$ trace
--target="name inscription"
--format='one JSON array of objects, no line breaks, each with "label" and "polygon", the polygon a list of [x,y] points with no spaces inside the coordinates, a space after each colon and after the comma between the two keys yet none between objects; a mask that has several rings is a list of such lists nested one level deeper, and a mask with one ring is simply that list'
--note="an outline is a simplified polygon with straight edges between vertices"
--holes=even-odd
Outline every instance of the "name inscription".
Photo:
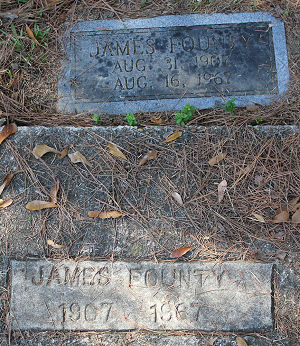
[{"label": "name inscription", "polygon": [[204,96],[273,94],[278,92],[277,87],[277,78],[272,37],[272,27],[267,23],[243,23],[241,24],[227,24],[179,27],[139,29],[105,30],[98,32],[81,32],[71,33],[71,49],[73,56],[71,67],[71,90],[74,98],[83,102],[91,102],[106,101],[163,99],[184,97],[197,98]]},{"label": "name inscription", "polygon": [[141,329],[166,330],[256,330],[267,329],[272,326],[271,305],[271,280],[272,264],[228,262],[222,264],[210,263],[188,263],[118,262],[113,263],[90,261],[77,262],[71,261],[11,261],[12,290],[11,294],[10,315],[14,329],[62,330],[118,330]]}]

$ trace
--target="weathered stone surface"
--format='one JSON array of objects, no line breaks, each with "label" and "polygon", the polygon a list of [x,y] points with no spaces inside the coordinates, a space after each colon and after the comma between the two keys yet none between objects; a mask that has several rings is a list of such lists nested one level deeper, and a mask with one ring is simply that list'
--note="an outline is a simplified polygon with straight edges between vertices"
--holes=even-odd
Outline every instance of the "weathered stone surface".
[{"label": "weathered stone surface", "polygon": [[58,106],[61,112],[79,112],[83,111],[94,112],[119,113],[145,111],[164,111],[170,109],[179,109],[188,102],[199,108],[213,107],[217,103],[222,103],[225,98],[236,97],[236,105],[244,105],[258,103],[270,103],[271,99],[283,93],[289,78],[283,23],[265,13],[245,13],[243,14],[230,14],[170,16],[147,19],[125,20],[123,24],[117,20],[83,22],[76,25],[68,34],[68,43],[66,47],[67,60],[59,85],[60,100]]},{"label": "weathered stone surface", "polygon": [[13,330],[26,330],[30,329],[45,330],[124,330],[147,329],[156,330],[251,331],[268,330],[272,328],[272,264],[241,262],[225,262],[221,264],[215,262],[199,263],[201,262],[181,263],[164,262],[160,263],[148,262],[108,262],[84,261],[80,262],[44,260],[17,261],[13,260],[11,264],[11,294],[10,313]]}]

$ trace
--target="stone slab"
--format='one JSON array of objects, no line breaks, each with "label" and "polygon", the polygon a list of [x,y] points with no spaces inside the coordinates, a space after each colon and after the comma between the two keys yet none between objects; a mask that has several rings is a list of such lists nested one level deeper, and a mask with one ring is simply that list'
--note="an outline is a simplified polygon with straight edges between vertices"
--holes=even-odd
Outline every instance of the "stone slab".
[{"label": "stone slab", "polygon": [[216,262],[189,262],[129,262],[85,261],[77,262],[69,260],[58,261],[50,260],[33,260],[23,261],[11,260],[11,291],[10,314],[13,330],[71,330],[102,331],[113,330],[117,331],[142,329],[151,330],[251,331],[271,330],[273,325],[272,308],[272,263],[226,262],[221,264]]},{"label": "stone slab", "polygon": [[64,41],[66,57],[64,69],[59,82],[59,97],[58,108],[60,112],[91,112],[116,114],[130,112],[162,111],[181,109],[187,102],[199,108],[209,108],[224,103],[224,99],[236,98],[236,105],[243,106],[254,104],[270,104],[286,91],[289,76],[284,27],[283,23],[266,13],[254,13],[199,15],[166,16],[147,19],[91,21],[79,23],[65,34]]}]

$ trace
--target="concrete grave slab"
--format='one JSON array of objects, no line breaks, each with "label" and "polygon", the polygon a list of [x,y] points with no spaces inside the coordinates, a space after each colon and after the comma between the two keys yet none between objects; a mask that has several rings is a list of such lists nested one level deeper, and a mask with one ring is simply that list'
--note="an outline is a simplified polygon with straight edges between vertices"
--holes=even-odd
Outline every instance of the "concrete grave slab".
[{"label": "concrete grave slab", "polygon": [[10,316],[13,330],[92,330],[99,331],[114,330],[118,331],[142,329],[153,330],[252,331],[271,330],[273,325],[272,310],[272,264],[241,262],[225,262],[221,264],[216,262],[202,263],[198,262],[184,263],[165,262],[161,263],[149,262],[139,262],[71,261],[38,260],[20,261],[12,260],[11,265],[11,291]]},{"label": "concrete grave slab", "polygon": [[89,112],[117,114],[131,112],[165,111],[181,109],[187,102],[199,108],[214,107],[233,97],[238,106],[256,104],[269,104],[278,99],[287,89],[289,76],[284,27],[283,23],[266,13],[254,13],[168,16],[145,19],[126,20],[122,21],[114,20],[80,22],[64,35],[64,44],[66,57],[62,74],[59,81],[59,97],[58,108],[60,112]]}]

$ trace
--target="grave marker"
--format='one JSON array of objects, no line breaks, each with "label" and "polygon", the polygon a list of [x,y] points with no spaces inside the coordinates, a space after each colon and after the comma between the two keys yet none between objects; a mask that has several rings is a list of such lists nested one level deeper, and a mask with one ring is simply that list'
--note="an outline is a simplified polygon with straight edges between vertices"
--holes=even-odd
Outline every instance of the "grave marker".
[{"label": "grave marker", "polygon": [[59,83],[59,92],[60,98],[58,107],[61,112],[122,113],[144,111],[160,111],[180,109],[188,102],[199,108],[214,107],[235,96],[237,105],[262,104],[270,103],[285,91],[289,76],[283,23],[265,13],[245,13],[241,14],[230,14],[169,16],[147,19],[127,20],[123,23],[117,20],[79,22],[67,35],[65,68]]},{"label": "grave marker", "polygon": [[247,331],[271,330],[272,326],[272,301],[271,296],[272,264],[243,262],[205,263],[196,262],[184,263],[125,262],[85,261],[78,262],[67,260],[60,261],[48,260],[38,260],[20,261],[12,260],[11,265],[11,293],[10,314],[13,330],[76,330],[97,331],[114,330],[118,331],[142,329],[153,330]]}]

